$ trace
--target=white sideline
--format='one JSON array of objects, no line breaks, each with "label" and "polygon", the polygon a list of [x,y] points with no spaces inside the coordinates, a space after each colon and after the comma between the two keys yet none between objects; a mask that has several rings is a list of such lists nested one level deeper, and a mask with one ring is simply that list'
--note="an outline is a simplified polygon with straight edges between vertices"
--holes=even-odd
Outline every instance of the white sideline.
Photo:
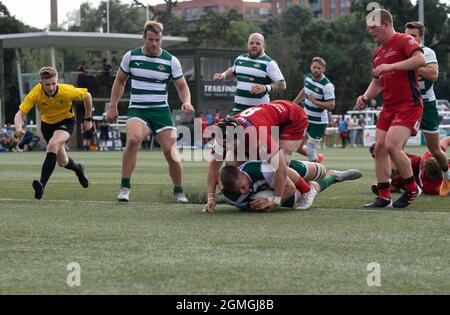
[{"label": "white sideline", "polygon": [[[48,199],[41,201],[37,201],[34,199],[24,199],[4,198],[0,198],[0,202],[3,201],[33,202],[38,202],[42,204],[44,202],[54,202],[59,203],[63,202],[70,203],[84,203],[103,204],[132,205],[175,205],[175,203],[156,203],[140,202],[120,203],[117,201],[101,201],[89,200],[91,201],[83,200],[54,200]],[[325,209],[319,208],[315,208],[314,204],[310,211],[303,211],[309,213],[319,211],[325,211],[323,212],[334,211],[361,212],[391,213],[413,213],[434,214],[445,215],[450,216],[450,212],[428,211],[402,210],[398,210],[390,209],[392,210],[376,209],[351,209],[331,208]],[[197,204],[187,204],[187,205],[198,206],[200,210],[203,205]]]}]

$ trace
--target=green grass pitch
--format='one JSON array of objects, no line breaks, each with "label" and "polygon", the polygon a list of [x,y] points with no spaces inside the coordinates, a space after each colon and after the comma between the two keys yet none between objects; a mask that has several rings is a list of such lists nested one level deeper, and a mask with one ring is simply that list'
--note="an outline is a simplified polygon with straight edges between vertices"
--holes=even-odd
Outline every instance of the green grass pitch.
[{"label": "green grass pitch", "polygon": [[[91,187],[83,189],[72,172],[58,167],[50,180],[42,200],[35,200],[31,182],[39,176],[45,152],[0,154],[0,294],[263,294],[450,294],[450,197],[423,196],[408,209],[364,210],[361,205],[374,199],[369,186],[375,180],[373,163],[365,148],[346,149],[324,149],[326,166],[339,169],[358,168],[365,174],[361,180],[334,185],[320,195],[310,211],[284,210],[269,214],[244,213],[225,205],[219,205],[215,214],[209,215],[200,212],[204,198],[206,175],[206,162],[185,162],[185,190],[197,204],[179,205],[172,202],[170,181],[166,162],[160,152],[140,152],[137,166],[132,179],[131,200],[127,205],[115,202],[120,180],[121,152],[69,152],[73,159],[86,162]],[[66,268],[71,261],[80,264],[81,286],[71,288],[65,281],[70,272]],[[381,286],[368,286],[367,279],[372,270],[366,270],[371,261],[381,265]],[[409,148],[413,152],[423,152],[425,148]]]}]

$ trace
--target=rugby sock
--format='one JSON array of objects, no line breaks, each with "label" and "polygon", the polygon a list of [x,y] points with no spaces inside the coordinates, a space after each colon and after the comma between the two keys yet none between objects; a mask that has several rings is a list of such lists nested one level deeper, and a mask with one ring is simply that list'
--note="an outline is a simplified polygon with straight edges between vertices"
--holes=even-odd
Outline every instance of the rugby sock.
[{"label": "rugby sock", "polygon": [[405,186],[405,190],[409,191],[410,192],[416,192],[417,190],[417,186],[415,182],[414,176],[411,177],[406,179],[403,179]]},{"label": "rugby sock", "polygon": [[131,189],[131,182],[130,178],[122,178],[121,181],[121,187],[123,188],[127,188]]},{"label": "rugby sock", "polygon": [[174,186],[173,193],[175,194],[179,193],[183,193],[183,188],[180,186]]},{"label": "rugby sock", "polygon": [[307,155],[309,161],[314,162],[317,160],[317,151],[316,144],[314,143],[308,143],[306,147],[306,151]]},{"label": "rugby sock", "polygon": [[82,170],[80,166],[76,163],[74,161],[72,158],[68,157],[68,163],[65,167],[65,168],[73,171],[77,174],[81,173]]},{"label": "rugby sock", "polygon": [[40,181],[43,186],[45,186],[54,170],[57,160],[57,154],[52,152],[48,152],[42,166]]},{"label": "rugby sock", "polygon": [[337,177],[334,175],[329,175],[327,176],[326,176],[322,179],[316,182],[320,185],[321,191],[323,191],[330,186],[338,182]]},{"label": "rugby sock", "polygon": [[297,182],[295,184],[296,188],[303,194],[311,191],[311,187],[309,185],[300,175],[299,178]]},{"label": "rugby sock", "polygon": [[383,183],[378,183],[378,196],[387,200],[389,200],[391,199],[390,188],[390,184],[389,182],[385,182]]}]

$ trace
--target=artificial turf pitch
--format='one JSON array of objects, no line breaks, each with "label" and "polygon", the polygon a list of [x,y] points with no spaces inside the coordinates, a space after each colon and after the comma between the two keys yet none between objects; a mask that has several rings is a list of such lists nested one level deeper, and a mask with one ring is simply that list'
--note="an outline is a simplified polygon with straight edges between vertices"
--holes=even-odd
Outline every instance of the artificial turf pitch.
[{"label": "artificial turf pitch", "polygon": [[[215,214],[208,215],[201,212],[202,203],[205,199],[206,162],[184,162],[186,192],[196,204],[180,205],[172,203],[171,195],[172,187],[166,163],[160,151],[140,152],[137,167],[132,178],[132,190],[129,204],[120,204],[115,201],[120,181],[121,152],[69,152],[74,159],[86,163],[90,184],[89,189],[83,189],[72,172],[58,167],[49,182],[42,200],[35,200],[31,184],[33,179],[39,177],[44,152],[0,154],[0,294],[200,294],[431,294],[450,294],[450,197],[421,196],[417,202],[405,209],[365,210],[362,205],[374,199],[369,187],[375,179],[373,163],[366,148],[336,149],[324,149],[324,164],[335,169],[357,168],[365,174],[357,181],[337,184],[320,194],[310,211],[285,210],[268,214],[245,213],[226,205],[219,205]],[[70,271],[65,268],[73,261],[80,265],[81,286],[69,287],[66,281]],[[367,279],[372,270],[367,270],[368,263],[377,262],[381,269],[381,286],[368,286]],[[408,149],[417,153],[425,151],[424,147]]]}]

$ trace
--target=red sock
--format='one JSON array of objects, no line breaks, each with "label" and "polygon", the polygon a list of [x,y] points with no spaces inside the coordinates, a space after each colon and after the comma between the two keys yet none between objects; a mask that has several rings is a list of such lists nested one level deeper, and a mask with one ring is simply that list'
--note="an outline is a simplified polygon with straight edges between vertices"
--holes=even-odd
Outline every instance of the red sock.
[{"label": "red sock", "polygon": [[295,184],[296,188],[303,194],[311,191],[311,188],[307,182],[300,176],[298,180]]},{"label": "red sock", "polygon": [[384,183],[378,183],[378,196],[385,199],[389,200],[391,199],[390,188],[390,183],[388,182]]},{"label": "red sock", "polygon": [[410,192],[416,192],[417,190],[416,181],[415,183],[414,175],[413,177],[406,179],[404,179],[404,183],[405,189],[406,190]]}]

